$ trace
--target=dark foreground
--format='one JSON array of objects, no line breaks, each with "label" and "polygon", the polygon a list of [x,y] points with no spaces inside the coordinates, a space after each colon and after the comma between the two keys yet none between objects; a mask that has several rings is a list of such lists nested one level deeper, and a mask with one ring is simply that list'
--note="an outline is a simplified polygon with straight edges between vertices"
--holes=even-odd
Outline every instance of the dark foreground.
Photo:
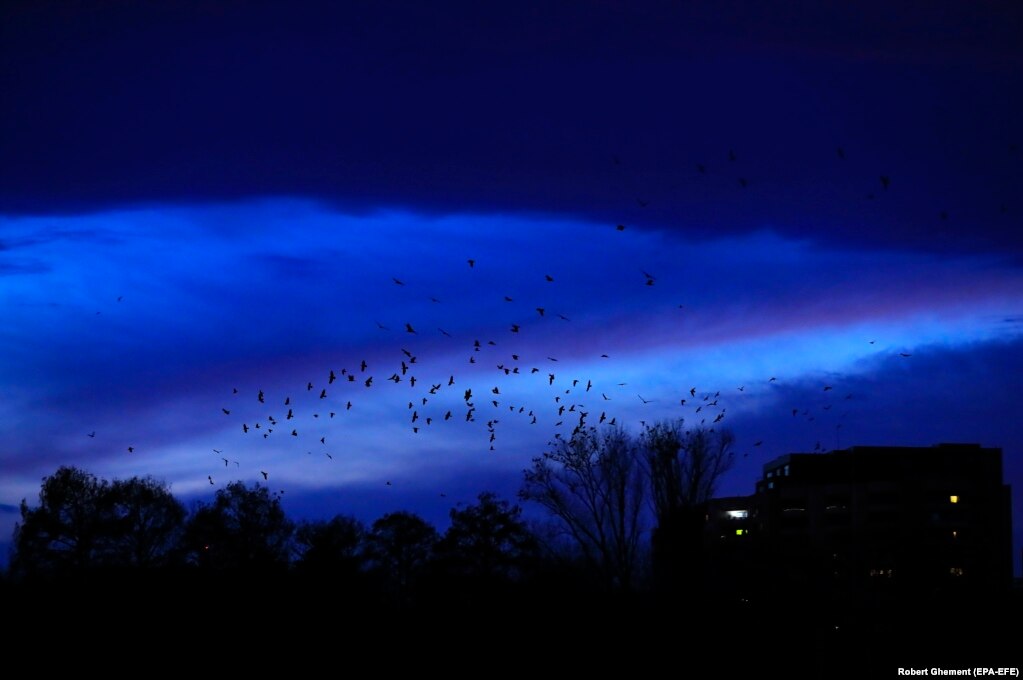
[{"label": "dark foreground", "polygon": [[328,578],[263,575],[196,574],[185,571],[147,575],[106,573],[53,582],[5,583],[0,591],[7,631],[4,636],[9,659],[37,656],[42,669],[55,665],[77,670],[118,670],[133,674],[258,670],[292,677],[317,672],[333,676],[418,675],[577,676],[590,672],[631,677],[762,677],[768,673],[806,677],[898,677],[898,669],[1019,668],[1023,663],[1023,594],[1019,589],[996,595],[957,594],[944,597],[889,598],[883,602],[867,597],[837,602],[826,596],[774,596],[757,601],[700,596],[610,595],[558,582],[488,586],[463,582],[420,584],[415,593],[383,592],[369,584],[339,586]]}]

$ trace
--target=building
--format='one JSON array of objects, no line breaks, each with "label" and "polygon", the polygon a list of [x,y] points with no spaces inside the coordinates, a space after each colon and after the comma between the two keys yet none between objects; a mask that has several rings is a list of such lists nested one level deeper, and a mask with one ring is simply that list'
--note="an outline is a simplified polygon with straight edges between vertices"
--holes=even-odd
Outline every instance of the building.
[{"label": "building", "polygon": [[941,444],[930,447],[854,447],[823,454],[789,454],[768,462],[752,496],[715,499],[709,503],[705,519],[705,549],[707,573],[715,582],[774,592],[889,593],[930,595],[961,590],[972,591],[1008,588],[1012,580],[1010,509],[1010,489],[1002,480],[1002,450],[971,444]]}]

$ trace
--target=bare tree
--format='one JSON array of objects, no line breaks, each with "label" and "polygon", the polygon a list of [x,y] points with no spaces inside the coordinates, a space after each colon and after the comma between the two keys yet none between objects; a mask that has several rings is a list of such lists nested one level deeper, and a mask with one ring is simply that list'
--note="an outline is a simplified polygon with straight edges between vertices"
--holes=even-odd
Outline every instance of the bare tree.
[{"label": "bare tree", "polygon": [[576,432],[569,440],[557,439],[553,450],[533,460],[532,467],[524,470],[524,482],[519,494],[520,498],[539,503],[555,516],[580,549],[585,559],[604,576],[609,586],[628,590],[633,586],[638,563],[643,532],[642,513],[646,487],[640,453],[633,440],[622,427],[610,427],[600,430],[591,427]]},{"label": "bare tree", "polygon": [[721,477],[731,468],[734,462],[734,435],[728,430],[684,429],[684,422],[680,419],[647,426],[641,437],[651,484],[651,493],[654,511],[659,519],[685,509],[701,505],[711,498]]},{"label": "bare tree", "polygon": [[733,435],[729,430],[697,429],[686,431],[680,419],[647,426],[641,437],[656,523],[651,538],[651,551],[655,581],[659,587],[668,591],[678,591],[700,577],[704,505],[713,496],[717,483],[734,462]]}]

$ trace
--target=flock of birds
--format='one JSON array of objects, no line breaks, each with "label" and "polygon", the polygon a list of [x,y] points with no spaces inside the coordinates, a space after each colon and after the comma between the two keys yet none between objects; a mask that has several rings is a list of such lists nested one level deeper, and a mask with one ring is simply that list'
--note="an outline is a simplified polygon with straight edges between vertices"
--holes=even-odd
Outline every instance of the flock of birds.
[{"label": "flock of birds", "polygon": [[[256,445],[252,440],[276,444],[281,438],[313,455],[333,462],[342,457],[336,446],[345,446],[342,421],[358,414],[366,393],[402,389],[400,402],[405,411],[408,432],[417,435],[459,423],[484,424],[486,450],[497,451],[500,431],[510,420],[546,430],[548,446],[560,439],[568,439],[588,426],[625,424],[618,405],[631,400],[633,406],[665,405],[666,396],[647,397],[626,382],[616,382],[575,375],[552,354],[537,354],[529,342],[517,347],[515,340],[527,334],[527,324],[521,319],[508,323],[507,338],[461,338],[443,328],[411,319],[397,329],[376,320],[377,331],[403,334],[407,341],[387,359],[363,357],[348,365],[324,366],[320,375],[301,381],[291,392],[233,387],[220,410],[223,417],[235,420],[238,434],[247,439],[242,451]],[[687,427],[716,428],[725,420],[731,400],[746,393],[746,384],[723,389],[685,386],[671,398],[675,405],[669,415],[684,418]],[[431,353],[416,350],[420,338],[435,332],[463,352],[462,368],[440,367]],[[835,385],[821,385],[822,403],[791,408],[790,416],[812,422],[855,395],[848,393],[835,400]],[[534,321],[572,321],[564,313],[548,311],[548,304],[531,302]],[[224,454],[224,448],[213,448],[221,472],[242,466],[242,461]],[[639,268],[636,286],[657,286],[657,276]],[[413,277],[392,276],[389,284],[410,291]],[[551,272],[534,272],[538,279],[554,287],[560,284]],[[521,384],[511,381],[528,381],[529,404],[518,399]],[[879,189],[888,191],[892,182],[887,175],[879,175]],[[465,265],[470,274],[480,269],[476,258],[467,258]],[[761,450],[764,440],[755,440],[742,455]],[[494,297],[497,305],[516,302],[510,295]],[[207,475],[208,484],[216,486],[218,470]],[[610,362],[610,351],[591,358]],[[259,469],[263,481],[270,482],[271,472]],[[776,384],[777,377],[764,377],[765,386]],[[707,174],[707,164],[697,164],[698,173]],[[812,450],[823,451],[825,447],[819,439]],[[729,149],[728,161],[735,162],[737,153]],[[749,180],[739,177],[739,186],[746,189]],[[836,148],[838,159],[845,159],[845,150]],[[627,225],[615,224],[614,231],[624,232]],[[476,365],[467,378],[463,367]],[[393,486],[392,479],[380,480],[383,486]],[[835,423],[836,438],[842,422]],[[636,199],[641,208],[648,202]],[[451,346],[443,354],[451,356]]]},{"label": "flock of birds", "polygon": [[[334,424],[357,413],[367,392],[401,388],[400,398],[406,412],[407,430],[414,435],[458,423],[485,423],[485,448],[497,451],[499,426],[515,418],[524,425],[550,427],[551,436],[546,445],[571,437],[591,425],[624,425],[614,407],[630,399],[642,407],[661,401],[634,391],[627,382],[603,382],[561,371],[558,357],[544,355],[539,361],[527,362],[523,359],[526,349],[504,349],[501,339],[473,339],[462,345],[465,366],[479,365],[484,371],[474,371],[468,380],[449,366],[443,378],[414,350],[402,346],[389,360],[378,364],[363,357],[349,366],[325,367],[320,375],[297,386],[295,391],[270,394],[259,387],[251,393],[232,386],[228,402],[220,409],[222,415],[236,420],[240,436],[266,441],[284,437],[301,443],[307,454],[335,460],[333,449],[338,438]],[[673,397],[675,416],[684,417],[687,425],[715,430],[726,418],[728,401],[747,392],[744,384],[729,389],[702,390],[692,385]],[[819,404],[791,408],[790,415],[810,423],[855,395],[846,392],[840,399],[834,399],[835,385],[822,384]],[[523,393],[508,381],[530,381],[527,391],[537,400],[528,404],[518,402],[509,395]],[[419,333],[411,322],[405,322],[403,332],[412,348]],[[223,456],[221,449],[212,449],[226,468],[241,463]],[[506,332],[514,336],[523,333],[522,324],[511,323]],[[544,307],[534,308],[539,319],[547,315]],[[758,450],[765,442],[757,439],[749,449]],[[646,286],[656,279],[643,271]],[[764,380],[766,386],[778,382],[772,375]],[[825,446],[818,440],[812,450],[823,451]],[[405,287],[403,279],[393,278],[393,285]],[[438,332],[455,342],[453,335],[439,328]],[[598,358],[610,361],[610,353],[601,353]],[[269,480],[269,472],[260,470],[263,480]],[[552,275],[544,275],[545,282],[554,283]],[[211,486],[216,483],[212,473],[207,479]],[[902,351],[899,356],[907,359],[912,354]],[[469,268],[475,267],[475,259],[468,259]],[[390,331],[388,327],[378,323],[379,330]],[[385,486],[393,486],[390,479],[382,481]]]}]

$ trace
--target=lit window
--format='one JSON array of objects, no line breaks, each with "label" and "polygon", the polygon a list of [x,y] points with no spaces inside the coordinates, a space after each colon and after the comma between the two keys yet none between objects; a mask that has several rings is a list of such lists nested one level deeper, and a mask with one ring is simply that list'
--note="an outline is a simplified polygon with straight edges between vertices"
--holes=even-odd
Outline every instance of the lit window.
[{"label": "lit window", "polygon": [[787,463],[784,467],[784,476],[789,476],[790,472],[790,467]]},{"label": "lit window", "polygon": [[953,538],[957,538],[958,537],[958,533],[957,530],[953,530],[952,532],[952,536]]},{"label": "lit window", "polygon": [[959,496],[957,495],[952,495],[949,497],[950,503],[955,504],[959,502]]},{"label": "lit window", "polygon": [[774,488],[774,484],[773,482],[769,482],[767,486],[768,486],[768,489],[772,489]]},{"label": "lit window", "polygon": [[748,510],[729,510],[725,512],[729,519],[746,519],[748,516]]},{"label": "lit window", "polygon": [[772,471],[768,471],[766,474],[766,478],[770,479],[771,478],[774,476],[774,472]]},{"label": "lit window", "polygon": [[741,536],[745,535],[746,531],[747,530],[742,529],[738,529],[737,528],[736,533],[737,536]]},{"label": "lit window", "polygon": [[960,577],[964,575],[964,571],[962,567],[950,567],[950,576]]}]

